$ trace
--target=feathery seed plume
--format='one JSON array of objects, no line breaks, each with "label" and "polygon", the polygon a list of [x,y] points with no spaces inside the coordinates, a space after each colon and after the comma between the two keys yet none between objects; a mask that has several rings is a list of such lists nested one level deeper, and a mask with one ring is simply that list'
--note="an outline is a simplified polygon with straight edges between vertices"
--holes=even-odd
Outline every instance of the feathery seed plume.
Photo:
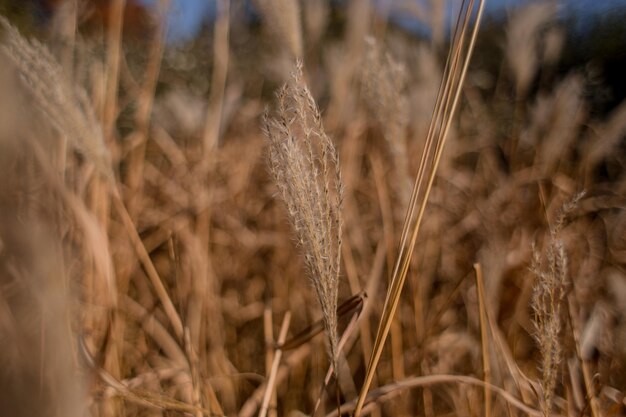
[{"label": "feathery seed plume", "polygon": [[561,208],[550,231],[549,240],[545,255],[545,264],[541,258],[541,254],[533,246],[533,257],[530,270],[538,278],[533,290],[531,304],[534,314],[535,339],[540,349],[542,358],[541,365],[542,376],[541,381],[542,390],[540,404],[544,416],[550,415],[554,393],[556,386],[559,366],[563,357],[561,337],[562,322],[561,311],[568,279],[568,260],[563,241],[559,238],[560,232],[564,226],[568,214],[577,207],[580,199],[584,196],[584,192],[578,194]]},{"label": "feathery seed plume", "polygon": [[306,267],[322,308],[323,319],[329,343],[331,360],[336,370],[338,350],[337,323],[337,305],[340,264],[342,219],[341,212],[343,189],[336,148],[324,130],[319,110],[308,88],[302,79],[302,63],[298,61],[291,80],[277,92],[278,104],[277,115],[273,118],[266,114],[264,118],[264,132],[269,142],[269,156],[270,170],[286,206],[299,243],[303,248]]}]

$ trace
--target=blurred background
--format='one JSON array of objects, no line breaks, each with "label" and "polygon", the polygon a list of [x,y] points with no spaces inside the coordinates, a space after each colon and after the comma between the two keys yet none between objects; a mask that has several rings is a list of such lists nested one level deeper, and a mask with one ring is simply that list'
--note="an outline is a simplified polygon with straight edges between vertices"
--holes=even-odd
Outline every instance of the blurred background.
[{"label": "blurred background", "polygon": [[[534,4],[551,4],[555,9],[553,18],[563,33],[561,57],[558,61],[556,71],[564,74],[569,68],[587,66],[609,91],[599,92],[593,99],[598,111],[608,111],[626,95],[626,83],[622,74],[625,67],[626,34],[623,23],[626,12],[626,0],[548,0],[544,1],[522,0],[491,0],[486,3],[486,22],[483,29],[486,55],[491,55],[503,38],[506,22],[516,10]],[[167,49],[188,52],[197,44],[207,44],[212,36],[218,9],[218,0],[172,0],[167,2],[165,18],[158,17],[158,0],[125,0],[124,36],[131,44],[150,37],[151,29],[158,19],[166,21]],[[418,40],[437,42],[447,38],[458,6],[457,2],[444,0],[436,4],[427,0],[376,0],[371,3],[375,19],[388,22],[392,28]],[[52,29],[54,17],[65,2],[61,0],[26,0],[22,1],[0,0],[0,11],[27,32],[42,34]],[[112,2],[107,0],[79,1],[79,30],[83,33],[93,33],[106,27]],[[236,25],[247,28],[242,31],[252,35],[261,29],[263,0],[232,1],[230,12]],[[329,35],[340,33],[349,18],[349,1],[329,0],[325,24]],[[258,38],[236,38],[237,31],[232,32],[235,42],[232,46],[258,43]],[[196,59],[206,62],[211,54],[196,54]],[[439,33],[433,33],[433,21],[441,21]],[[203,71],[204,66],[187,64],[191,70]]]}]

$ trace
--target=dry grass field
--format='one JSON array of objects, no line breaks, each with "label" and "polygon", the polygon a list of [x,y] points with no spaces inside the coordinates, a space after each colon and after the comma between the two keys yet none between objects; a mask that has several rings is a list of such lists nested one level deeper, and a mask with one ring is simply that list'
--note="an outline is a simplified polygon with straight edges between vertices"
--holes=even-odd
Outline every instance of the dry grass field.
[{"label": "dry grass field", "polygon": [[85,28],[90,10],[65,1],[39,38],[22,34],[7,18],[0,21],[0,416],[341,416],[622,416],[626,408],[626,101],[602,114],[589,98],[601,88],[591,66],[557,71],[566,35],[552,3],[535,3],[510,13],[499,40],[473,35],[482,1],[458,1],[459,25],[452,36],[440,2],[405,2],[406,10],[428,27],[431,37],[421,40],[402,30],[363,0],[352,0],[339,7],[324,0],[257,0],[258,15],[250,19],[242,2],[219,0],[216,19],[202,38],[184,45],[165,43],[163,16],[170,2],[160,0],[140,37],[122,23],[126,0],[111,0],[104,26]]}]

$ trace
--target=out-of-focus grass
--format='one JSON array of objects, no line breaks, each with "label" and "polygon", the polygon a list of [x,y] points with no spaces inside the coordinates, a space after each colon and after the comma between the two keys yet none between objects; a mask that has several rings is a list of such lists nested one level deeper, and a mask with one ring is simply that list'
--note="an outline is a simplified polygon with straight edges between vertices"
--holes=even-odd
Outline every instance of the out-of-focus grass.
[{"label": "out-of-focus grass", "polygon": [[[292,316],[288,338],[322,317],[313,290],[304,278],[305,262],[269,174],[259,119],[275,88],[286,80],[298,54],[305,61],[304,77],[319,104],[326,129],[338,149],[345,188],[339,302],[364,290],[368,295],[360,317],[338,358],[337,381],[331,381],[317,414],[332,413],[339,403],[348,409],[361,386],[396,252],[407,199],[405,184],[417,169],[444,64],[444,45],[417,39],[395,28],[361,1],[349,1],[345,13],[320,0],[302,4],[276,0],[264,13],[302,5],[300,24],[265,26],[278,17],[261,14],[258,26],[244,20],[242,5],[233,1],[215,33],[188,50],[160,45],[159,24],[142,41],[128,42],[111,32],[94,30],[70,43],[56,42],[62,35],[43,39],[57,57],[4,28],[2,40],[2,92],[0,119],[0,317],[0,408],[15,415],[252,415],[257,412],[272,361],[279,325],[288,311]],[[421,235],[377,374],[370,411],[378,415],[535,415],[547,410],[541,353],[531,300],[554,256],[554,227],[564,204],[583,189],[586,193],[559,228],[559,252],[567,261],[558,311],[561,331],[554,334],[563,358],[557,365],[550,410],[561,415],[620,415],[623,411],[626,320],[624,135],[626,131],[625,103],[605,113],[597,111],[598,78],[591,66],[561,70],[557,37],[564,29],[547,14],[529,10],[513,14],[496,42],[479,43],[423,221]],[[312,412],[328,367],[324,337],[317,336],[284,353],[268,413]],[[66,26],[81,21],[81,14],[65,13]],[[539,267],[533,261],[533,249],[549,258]],[[338,316],[340,335],[353,315]],[[377,52],[367,45],[366,35],[376,40]],[[477,262],[482,273],[478,282],[473,267]],[[485,284],[479,298],[476,282]]]}]

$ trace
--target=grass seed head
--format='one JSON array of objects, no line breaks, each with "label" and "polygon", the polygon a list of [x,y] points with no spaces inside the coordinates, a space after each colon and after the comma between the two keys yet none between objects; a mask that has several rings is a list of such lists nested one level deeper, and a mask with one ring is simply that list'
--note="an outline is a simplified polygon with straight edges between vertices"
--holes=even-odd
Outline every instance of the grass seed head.
[{"label": "grass seed head", "polygon": [[269,158],[270,170],[282,198],[285,203],[300,246],[304,253],[305,264],[322,309],[323,318],[330,348],[331,361],[336,365],[338,345],[336,314],[340,268],[341,234],[342,223],[341,212],[343,189],[336,148],[324,130],[318,108],[302,77],[302,64],[298,62],[292,75],[292,79],[277,92],[277,114],[273,118],[266,113],[264,120],[264,131],[269,143]]}]

